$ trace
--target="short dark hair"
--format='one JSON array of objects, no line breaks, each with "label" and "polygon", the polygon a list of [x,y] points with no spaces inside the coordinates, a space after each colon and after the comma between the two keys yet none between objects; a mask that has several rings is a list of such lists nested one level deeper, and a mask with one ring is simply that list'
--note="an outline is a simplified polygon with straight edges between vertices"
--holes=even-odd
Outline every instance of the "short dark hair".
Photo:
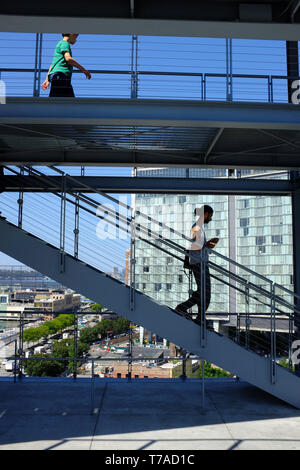
[{"label": "short dark hair", "polygon": [[[212,214],[213,214],[214,211],[213,211],[212,207],[208,205],[204,205],[203,208],[203,214],[207,212],[207,213]],[[194,213],[195,216],[200,214],[198,214],[199,209],[195,208]]]},{"label": "short dark hair", "polygon": [[71,33],[62,33],[62,37],[68,36],[69,37]]},{"label": "short dark hair", "polygon": [[204,214],[205,212],[212,213],[214,212],[211,206],[207,205],[204,205]]}]

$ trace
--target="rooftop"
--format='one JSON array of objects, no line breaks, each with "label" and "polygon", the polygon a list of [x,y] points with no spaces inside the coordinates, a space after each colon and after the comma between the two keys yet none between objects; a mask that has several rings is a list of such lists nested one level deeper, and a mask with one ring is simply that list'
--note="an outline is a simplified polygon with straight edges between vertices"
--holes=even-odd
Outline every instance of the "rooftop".
[{"label": "rooftop", "polygon": [[237,450],[255,449],[274,450],[300,449],[300,411],[256,388],[244,382],[231,379],[206,379],[205,385],[204,407],[202,407],[201,380],[188,379],[184,382],[180,379],[134,379],[130,381],[123,379],[70,379],[26,378],[14,384],[12,378],[2,378],[0,382],[1,405],[0,412],[0,450],[66,450],[147,450],[199,450],[204,449]]}]

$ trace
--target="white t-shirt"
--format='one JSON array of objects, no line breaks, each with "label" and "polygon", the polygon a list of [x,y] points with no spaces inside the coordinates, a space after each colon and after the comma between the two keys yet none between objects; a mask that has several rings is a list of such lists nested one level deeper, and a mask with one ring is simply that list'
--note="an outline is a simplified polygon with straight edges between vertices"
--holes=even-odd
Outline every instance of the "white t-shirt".
[{"label": "white t-shirt", "polygon": [[[200,225],[198,222],[193,225],[192,229],[191,238],[194,239],[191,244],[189,260],[190,264],[197,264],[201,262],[201,251],[206,242],[206,238],[205,233],[203,227],[203,225]],[[207,261],[208,260],[208,256],[206,255],[204,259]]]}]

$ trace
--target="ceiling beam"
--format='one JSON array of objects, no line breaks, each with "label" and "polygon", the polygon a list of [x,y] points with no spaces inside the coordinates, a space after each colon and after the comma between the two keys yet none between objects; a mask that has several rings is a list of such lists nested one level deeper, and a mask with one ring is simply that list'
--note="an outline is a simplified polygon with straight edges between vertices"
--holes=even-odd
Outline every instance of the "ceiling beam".
[{"label": "ceiling beam", "polygon": [[[67,190],[86,193],[96,191],[100,191],[110,193],[150,193],[189,194],[219,194],[252,195],[276,195],[287,196],[297,189],[297,183],[289,180],[273,180],[262,178],[255,179],[251,178],[239,178],[235,179],[219,178],[193,178],[133,177],[103,177],[99,176],[95,177],[91,176],[78,177],[72,176],[72,179],[67,179]],[[25,192],[46,192],[61,191],[61,177],[57,176],[51,176],[47,177],[47,181],[38,177],[28,176],[5,176],[0,178],[0,186],[5,187],[4,192],[17,192],[21,190]]]},{"label": "ceiling beam", "polygon": [[149,100],[78,98],[7,98],[6,105],[0,107],[0,123],[4,124],[69,124],[74,125],[78,124],[110,126],[163,126],[182,127],[235,128],[300,130],[300,105],[271,103],[221,102],[190,101],[178,100]]},{"label": "ceiling beam", "polygon": [[120,150],[71,150],[41,150],[43,149],[23,152],[5,153],[0,154],[1,165],[12,165],[49,166],[53,165],[62,166],[97,166],[120,167],[132,167],[136,166],[153,168],[154,167],[213,168],[267,169],[286,170],[299,170],[300,166],[300,161],[298,153],[293,154],[289,153],[274,155],[273,153],[265,154],[261,153],[249,154],[240,152],[238,155],[230,154],[211,157],[210,161],[206,164],[204,164],[198,153],[195,157],[193,153],[179,152],[146,151]]},{"label": "ceiling beam", "polygon": [[230,21],[200,21],[173,19],[148,19],[128,18],[70,17],[46,16],[24,15],[10,15],[0,14],[0,31],[5,32],[21,32],[34,33],[38,32],[47,33],[60,33],[65,30],[70,30],[82,34],[128,35],[172,36],[181,37],[201,37],[224,38],[279,40],[283,40],[296,41],[300,40],[300,31],[299,24],[281,23],[272,22],[268,23],[254,22]]}]

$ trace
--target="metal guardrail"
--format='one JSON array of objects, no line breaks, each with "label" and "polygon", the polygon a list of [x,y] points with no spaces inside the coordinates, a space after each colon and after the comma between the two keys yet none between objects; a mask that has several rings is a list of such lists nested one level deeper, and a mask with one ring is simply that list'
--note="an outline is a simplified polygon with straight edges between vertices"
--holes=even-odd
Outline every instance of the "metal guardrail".
[{"label": "metal guardrail", "polygon": [[[203,101],[212,100],[210,93],[218,94],[214,96],[214,100],[265,102],[271,103],[282,102],[289,102],[288,95],[288,85],[292,82],[300,82],[300,76],[277,75],[257,74],[242,74],[178,72],[142,71],[98,69],[90,69],[91,75],[114,75],[127,76],[131,77],[130,93],[127,98],[134,99],[140,99],[147,98],[140,83],[141,77],[174,77],[199,78],[199,94],[194,98]],[[2,73],[32,73],[32,78],[35,79],[37,71],[35,68],[0,68],[0,78]],[[249,99],[238,98],[237,95],[243,95],[244,91],[241,86],[244,80],[255,80],[252,84],[247,83],[248,90],[253,98]],[[224,79],[224,91],[218,92],[214,89],[214,85],[209,82],[210,79]],[[256,84],[263,88],[261,93],[264,95],[259,99],[255,99]],[[36,81],[32,96],[40,97],[40,86],[36,86]],[[279,100],[274,98],[277,93],[283,94],[283,98]],[[38,73],[48,73],[47,69],[41,68]],[[73,74],[80,74],[80,70],[74,70]],[[183,99],[179,92],[176,99]],[[101,91],[96,95],[101,97]],[[230,82],[230,89],[227,87]],[[263,85],[259,82],[263,81]],[[274,83],[278,80],[278,84]],[[175,98],[171,94],[170,97]],[[164,84],[161,84],[162,89]]]},{"label": "metal guardrail", "polygon": [[[23,374],[21,368],[25,362],[35,361],[38,362],[43,361],[47,362],[52,361],[65,362],[67,361],[76,364],[74,368],[78,368],[76,363],[85,364],[91,363],[90,374],[90,414],[94,414],[94,403],[95,399],[94,384],[95,378],[99,378],[95,373],[95,363],[100,362],[112,362],[113,360],[117,362],[147,362],[151,361],[151,363],[161,362],[162,358],[137,357],[137,358],[120,357],[116,358],[96,358],[60,357],[32,357],[26,358],[17,354],[17,340],[14,340],[15,346],[15,355],[9,359],[14,362],[13,373],[13,382],[16,383],[26,379]],[[202,408],[204,408],[204,389],[205,383],[204,370],[205,360],[199,356],[193,355],[190,358],[185,352],[183,356],[169,357],[164,357],[163,362],[171,361],[182,362],[182,374],[177,379],[184,381],[187,379],[186,370],[186,361],[196,360],[200,361],[201,378],[199,377],[202,383]],[[132,377],[131,371],[127,373],[126,378],[122,378],[121,380],[126,380],[133,383],[136,380],[146,380],[142,378],[137,379]],[[76,382],[77,377],[77,373],[72,373],[68,376]],[[119,380],[121,378],[108,377],[104,377],[113,380]],[[19,366],[16,365],[19,361]]]}]

